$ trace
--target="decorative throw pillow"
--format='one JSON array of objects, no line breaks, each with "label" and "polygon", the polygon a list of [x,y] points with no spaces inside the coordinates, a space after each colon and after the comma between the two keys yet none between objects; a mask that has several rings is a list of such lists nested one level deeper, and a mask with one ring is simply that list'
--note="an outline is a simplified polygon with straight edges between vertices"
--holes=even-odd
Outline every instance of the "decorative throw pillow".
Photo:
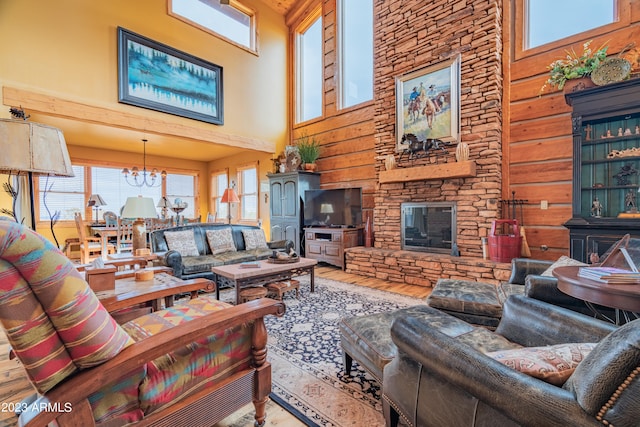
[{"label": "decorative throw pillow", "polygon": [[263,229],[243,229],[242,232],[245,242],[245,246],[247,250],[258,249],[268,249],[268,247]]},{"label": "decorative throw pillow", "polygon": [[206,233],[207,240],[212,253],[213,254],[218,254],[228,252],[234,252],[237,250],[233,239],[232,232],[231,228],[224,228],[220,229],[212,230],[207,230]]},{"label": "decorative throw pillow", "polygon": [[554,385],[562,385],[571,375],[577,366],[591,351],[596,345],[596,343],[568,343],[542,347],[526,347],[515,349],[485,353],[489,356],[511,368]]},{"label": "decorative throw pillow", "polygon": [[541,275],[544,276],[553,277],[552,272],[555,268],[565,266],[583,266],[588,265],[567,256],[561,256],[560,258],[544,271]]},{"label": "decorative throw pillow", "polygon": [[198,256],[199,252],[195,240],[193,230],[184,230],[180,231],[166,231],[164,234],[169,250],[174,250],[180,253],[183,257],[194,256]]}]

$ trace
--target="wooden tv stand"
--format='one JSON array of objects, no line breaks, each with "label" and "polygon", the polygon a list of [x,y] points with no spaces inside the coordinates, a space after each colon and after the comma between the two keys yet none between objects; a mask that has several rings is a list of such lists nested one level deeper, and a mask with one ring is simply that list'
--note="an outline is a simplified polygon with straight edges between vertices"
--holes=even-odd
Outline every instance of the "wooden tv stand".
[{"label": "wooden tv stand", "polygon": [[344,270],[345,266],[345,261],[344,250],[351,247],[363,245],[363,226],[349,228],[327,227],[319,227],[305,228],[305,257],[314,259],[328,263],[340,267]]}]

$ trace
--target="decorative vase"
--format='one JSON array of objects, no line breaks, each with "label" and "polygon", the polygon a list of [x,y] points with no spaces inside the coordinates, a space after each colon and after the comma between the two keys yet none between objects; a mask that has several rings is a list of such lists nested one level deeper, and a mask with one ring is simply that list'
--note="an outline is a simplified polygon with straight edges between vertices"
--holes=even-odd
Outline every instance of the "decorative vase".
[{"label": "decorative vase", "polygon": [[384,162],[385,168],[386,170],[390,170],[395,169],[396,165],[396,163],[395,156],[392,154],[390,154],[386,156]]},{"label": "decorative vase", "polygon": [[305,163],[304,166],[304,170],[313,172],[316,171],[317,167],[318,166],[314,163]]},{"label": "decorative vase", "polygon": [[467,161],[469,158],[469,148],[468,144],[464,142],[461,142],[457,145],[455,154],[457,163],[458,162]]},{"label": "decorative vase", "polygon": [[365,247],[370,248],[368,247],[372,247],[373,243],[373,234],[372,230],[371,217],[367,215],[367,220],[366,220],[364,233],[365,235]]},{"label": "decorative vase", "polygon": [[582,77],[577,79],[571,79],[566,81],[563,88],[563,93],[566,94],[597,86],[592,80],[590,76],[586,77]]}]

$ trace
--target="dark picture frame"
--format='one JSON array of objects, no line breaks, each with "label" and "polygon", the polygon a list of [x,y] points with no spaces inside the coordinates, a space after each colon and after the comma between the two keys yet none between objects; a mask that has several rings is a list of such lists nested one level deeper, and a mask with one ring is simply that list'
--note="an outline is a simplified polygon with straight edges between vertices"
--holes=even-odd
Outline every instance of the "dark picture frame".
[{"label": "dark picture frame", "polygon": [[419,69],[396,78],[396,124],[397,150],[401,151],[408,147],[408,143],[402,144],[402,135],[411,133],[417,136],[419,140],[433,138],[451,142],[457,142],[460,131],[460,68],[461,56],[457,56],[429,67]]},{"label": "dark picture frame", "polygon": [[118,76],[119,102],[218,125],[223,125],[223,71],[222,67],[173,48],[122,28],[118,26]]}]

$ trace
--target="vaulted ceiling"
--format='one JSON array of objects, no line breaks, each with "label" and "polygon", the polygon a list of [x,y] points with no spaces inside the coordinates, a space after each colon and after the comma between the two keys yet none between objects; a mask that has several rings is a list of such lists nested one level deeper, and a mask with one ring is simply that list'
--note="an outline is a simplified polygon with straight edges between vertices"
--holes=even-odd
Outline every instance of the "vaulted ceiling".
[{"label": "vaulted ceiling", "polygon": [[[108,147],[112,150],[140,154],[142,150],[142,138],[148,139],[147,150],[149,155],[204,161],[211,161],[227,157],[242,152],[248,146],[254,146],[244,138],[226,134],[222,129],[219,138],[228,142],[223,144],[216,143],[211,140],[206,141],[158,132],[143,132],[135,130],[135,126],[127,128],[117,126],[105,125],[85,120],[74,120],[72,117],[58,114],[43,113],[39,111],[30,110],[25,108],[31,115],[31,121],[45,123],[63,129],[68,144],[91,148],[101,148]],[[261,0],[284,17],[298,0]],[[188,147],[188,149],[176,150],[176,146]],[[265,151],[263,144],[260,151]],[[219,131],[213,127],[215,132]]]}]

